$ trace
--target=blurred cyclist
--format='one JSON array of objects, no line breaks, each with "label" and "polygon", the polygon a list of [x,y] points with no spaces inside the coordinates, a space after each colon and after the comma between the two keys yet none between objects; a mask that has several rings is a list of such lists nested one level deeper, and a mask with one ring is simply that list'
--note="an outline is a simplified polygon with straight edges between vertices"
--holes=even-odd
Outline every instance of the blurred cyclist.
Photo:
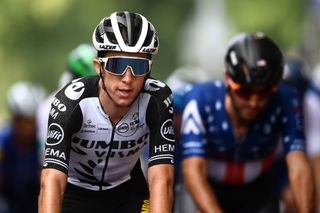
[{"label": "blurred cyclist", "polygon": [[[275,154],[275,157],[273,161],[273,165],[275,173],[275,177],[277,181],[277,187],[280,203],[280,211],[284,213],[293,213],[297,212],[294,201],[293,195],[289,185],[288,174],[285,158],[283,151],[283,147],[281,143],[279,143],[278,148]],[[306,63],[300,55],[291,53],[288,53],[285,59],[285,64],[283,78],[282,82],[289,85],[293,86],[297,91],[299,95],[301,100],[303,100],[305,92],[307,88],[309,80],[307,76],[307,69],[308,67]],[[302,106],[302,112],[304,107]]]},{"label": "blurred cyclist", "polygon": [[166,84],[171,88],[173,96],[174,117],[175,137],[177,142],[175,148],[175,171],[177,176],[180,171],[180,164],[181,156],[178,156],[181,154],[180,141],[180,136],[181,124],[183,105],[183,98],[184,94],[188,91],[192,84],[206,81],[210,78],[208,73],[200,68],[192,66],[182,66],[175,70],[166,80]]},{"label": "blurred cyclist", "polygon": [[304,98],[304,105],[305,129],[307,149],[307,152],[310,159],[315,177],[315,181],[316,185],[315,187],[316,191],[316,212],[320,212],[320,141],[319,143],[320,137],[320,111],[319,113],[320,105],[320,65],[317,65],[314,70],[310,83],[306,91]]},{"label": "blurred cyclist", "polygon": [[7,93],[7,100],[12,119],[0,130],[0,192],[5,198],[9,205],[9,212],[19,213],[24,212],[29,213],[30,212],[37,213],[37,201],[39,190],[40,176],[40,170],[38,156],[38,144],[36,138],[36,126],[35,113],[37,108],[40,103],[46,97],[46,91],[41,85],[30,83],[32,82],[19,81],[11,86]]},{"label": "blurred cyclist", "polygon": [[192,66],[181,66],[174,71],[166,80],[166,84],[171,88],[173,96],[174,118],[175,137],[176,141],[175,150],[175,160],[174,169],[175,173],[174,192],[174,212],[182,212],[186,213],[195,211],[195,207],[191,197],[186,188],[183,182],[181,167],[181,139],[180,135],[183,105],[183,97],[186,92],[190,89],[192,84],[199,82],[203,82],[208,81],[211,77],[209,73],[198,67]]},{"label": "blurred cyclist", "polygon": [[303,58],[298,56],[292,55],[288,55],[285,59],[285,65],[283,77],[283,82],[288,84],[291,85],[297,89],[300,95],[302,101],[302,99],[309,83],[309,80],[306,72],[308,67],[306,63],[303,59]]},{"label": "blurred cyclist", "polygon": [[185,181],[191,192],[201,212],[270,212],[274,213],[279,211],[275,182],[270,167],[277,146],[279,133],[282,137],[290,182],[296,206],[300,212],[311,212],[313,201],[313,191],[314,187],[310,167],[304,151],[305,147],[302,120],[301,103],[298,95],[291,87],[279,84],[283,71],[283,57],[281,52],[274,42],[261,33],[253,34],[242,33],[232,39],[226,52],[225,63],[226,63],[225,82],[217,81],[196,85],[185,95],[185,106],[183,114],[182,132],[183,152],[183,169]]},{"label": "blurred cyclist", "polygon": [[[159,43],[156,31],[152,24],[142,15],[125,11],[112,13],[110,17],[104,17],[94,30],[92,38],[94,46],[97,50],[98,58],[94,59],[94,65],[99,76],[86,77],[74,80],[62,88],[56,95],[50,107],[57,113],[49,115],[48,132],[45,153],[44,168],[41,175],[41,188],[39,202],[40,213],[45,212],[92,212],[125,213],[140,212],[167,213],[171,212],[173,196],[173,181],[174,177],[173,164],[174,138],[172,97],[171,90],[162,82],[150,77],[152,62],[152,56],[158,52]],[[150,142],[147,183],[142,172],[139,159],[144,147]]]}]

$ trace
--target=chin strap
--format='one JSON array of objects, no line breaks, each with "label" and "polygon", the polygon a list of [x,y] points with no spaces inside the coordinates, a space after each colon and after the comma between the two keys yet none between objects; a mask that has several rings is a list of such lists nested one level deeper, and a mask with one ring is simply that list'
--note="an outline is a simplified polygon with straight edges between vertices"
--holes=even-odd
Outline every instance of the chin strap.
[{"label": "chin strap", "polygon": [[101,68],[100,66],[100,71],[99,75],[102,82],[102,86],[103,90],[107,92],[106,89],[105,83],[103,77]]},{"label": "chin strap", "polygon": [[102,73],[101,67],[100,66],[100,71],[99,75],[101,79],[102,83],[102,88],[107,94],[109,98],[113,101],[112,97],[111,97],[106,88]]}]

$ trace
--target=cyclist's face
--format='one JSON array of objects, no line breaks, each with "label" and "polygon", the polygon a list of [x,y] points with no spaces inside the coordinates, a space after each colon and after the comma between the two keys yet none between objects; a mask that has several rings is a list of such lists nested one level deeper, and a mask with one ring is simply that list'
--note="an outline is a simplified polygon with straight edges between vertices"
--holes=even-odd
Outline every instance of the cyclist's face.
[{"label": "cyclist's face", "polygon": [[[116,105],[120,107],[129,107],[135,99],[140,92],[144,84],[146,76],[134,76],[132,72],[130,67],[127,67],[122,75],[116,75],[105,70],[101,62],[96,61],[95,64],[100,72],[100,68],[102,72],[102,77],[104,81],[105,86],[109,96]],[[113,57],[117,56],[126,57],[124,56],[133,57],[148,58],[148,54],[134,53],[111,52],[107,52],[105,57]]]},{"label": "cyclist's face", "polygon": [[234,82],[227,74],[225,78],[227,84],[229,88],[233,108],[236,112],[236,115],[240,116],[243,121],[250,122],[254,120],[261,112],[266,106],[269,100],[276,88],[275,86],[268,88],[257,86],[244,87],[239,84]]},{"label": "cyclist's face", "polygon": [[239,116],[244,120],[249,122],[254,120],[261,112],[266,106],[270,97],[270,95],[261,95],[265,92],[264,90],[259,88],[256,88],[249,91],[241,91],[244,93],[248,93],[246,94],[242,94],[237,91],[230,89],[230,94],[232,97],[233,104]]}]

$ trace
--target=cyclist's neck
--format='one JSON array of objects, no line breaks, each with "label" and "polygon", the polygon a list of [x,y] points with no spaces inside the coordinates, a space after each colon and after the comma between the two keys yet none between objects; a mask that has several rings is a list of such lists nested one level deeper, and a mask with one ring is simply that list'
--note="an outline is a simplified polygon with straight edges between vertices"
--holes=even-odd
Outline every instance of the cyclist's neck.
[{"label": "cyclist's neck", "polygon": [[118,106],[106,92],[100,92],[99,97],[100,104],[105,114],[108,115],[113,124],[115,124],[120,121],[122,117],[124,117],[127,113],[129,111],[130,107],[122,106]]}]

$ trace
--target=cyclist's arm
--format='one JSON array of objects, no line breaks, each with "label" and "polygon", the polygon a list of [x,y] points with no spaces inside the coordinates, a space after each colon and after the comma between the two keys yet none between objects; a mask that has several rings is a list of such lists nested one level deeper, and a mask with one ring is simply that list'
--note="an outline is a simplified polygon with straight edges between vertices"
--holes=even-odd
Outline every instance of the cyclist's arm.
[{"label": "cyclist's arm", "polygon": [[315,181],[316,199],[316,208],[317,212],[320,212],[320,155],[316,156],[314,156],[314,157],[310,159],[312,166]]},{"label": "cyclist's arm", "polygon": [[291,188],[298,212],[302,213],[303,212],[312,212],[314,204],[314,181],[312,175],[311,169],[307,157],[303,152],[299,151],[293,151],[288,153],[286,159],[288,167],[288,174]]},{"label": "cyclist's arm", "polygon": [[[39,213],[50,213],[61,212],[61,206],[65,189],[67,182],[68,167],[71,145],[71,138],[73,133],[78,131],[81,127],[82,121],[82,113],[79,106],[80,96],[85,89],[77,90],[78,86],[84,87],[84,83],[78,80],[74,80],[68,84],[56,94],[55,98],[52,100],[48,123],[48,132],[46,141],[44,162],[41,174],[41,186],[39,200]],[[72,96],[78,97],[76,99]]]},{"label": "cyclist's arm", "polygon": [[195,157],[189,157],[183,160],[183,170],[184,180],[188,188],[191,193],[193,198],[197,204],[198,208],[204,213],[218,213],[222,212],[219,206],[214,193],[208,181],[208,162],[206,158],[193,156]]},{"label": "cyclist's arm", "polygon": [[167,213],[172,212],[173,194],[173,188],[174,172],[173,165],[169,164],[159,164],[161,165],[156,165],[149,167],[148,172],[148,179],[150,194],[150,209],[149,207],[150,212],[155,213]]},{"label": "cyclist's arm", "polygon": [[58,170],[48,168],[50,169],[43,169],[41,173],[41,186],[39,198],[39,213],[56,213],[61,212],[61,206],[65,189],[67,182],[67,175],[64,173]]}]

